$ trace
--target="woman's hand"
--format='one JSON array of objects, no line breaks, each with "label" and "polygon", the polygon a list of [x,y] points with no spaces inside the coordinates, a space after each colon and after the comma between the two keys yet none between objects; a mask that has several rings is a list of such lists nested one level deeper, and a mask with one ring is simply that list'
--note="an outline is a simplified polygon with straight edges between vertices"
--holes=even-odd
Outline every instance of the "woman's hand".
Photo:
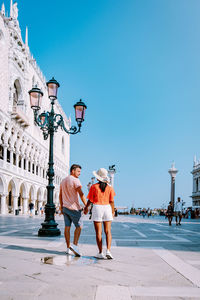
[{"label": "woman's hand", "polygon": [[88,207],[86,206],[83,211],[85,215],[88,213]]}]

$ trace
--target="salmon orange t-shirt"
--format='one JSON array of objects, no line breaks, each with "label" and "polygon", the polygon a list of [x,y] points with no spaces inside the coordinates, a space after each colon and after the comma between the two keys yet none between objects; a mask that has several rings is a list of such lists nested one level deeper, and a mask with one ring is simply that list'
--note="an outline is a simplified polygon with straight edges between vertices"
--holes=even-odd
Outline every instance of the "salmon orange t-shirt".
[{"label": "salmon orange t-shirt", "polygon": [[80,210],[81,208],[79,201],[79,195],[76,188],[81,187],[81,183],[79,179],[71,175],[70,175],[63,179],[63,180],[60,185],[60,193],[59,198],[60,196],[63,202],[63,206],[71,210]]},{"label": "salmon orange t-shirt", "polygon": [[114,190],[111,186],[107,185],[105,190],[106,191],[102,192],[99,186],[99,183],[95,183],[97,184],[92,185],[89,191],[87,198],[94,204],[103,205],[107,205],[112,202],[114,202],[114,198],[115,194]]}]

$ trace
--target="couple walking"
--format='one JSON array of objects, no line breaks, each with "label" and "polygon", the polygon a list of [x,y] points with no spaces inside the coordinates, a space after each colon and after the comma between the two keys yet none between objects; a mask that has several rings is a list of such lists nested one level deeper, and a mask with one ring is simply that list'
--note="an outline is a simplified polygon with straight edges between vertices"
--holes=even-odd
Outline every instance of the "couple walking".
[{"label": "couple walking", "polygon": [[[115,193],[112,187],[108,184],[109,182],[107,169],[101,168],[97,171],[92,171],[98,182],[90,187],[89,193],[87,197],[88,202],[82,190],[82,186],[79,177],[81,173],[81,165],[73,164],[70,169],[70,175],[68,176],[61,182],[59,198],[60,204],[60,210],[64,217],[65,227],[65,238],[67,246],[67,254],[71,254],[73,253],[77,256],[81,256],[78,246],[78,243],[82,227],[82,213],[87,214],[91,204],[93,204],[92,215],[92,222],[93,220],[96,234],[96,240],[99,251],[95,257],[101,259],[114,259],[110,251],[112,238],[111,231],[111,221],[113,220],[114,212],[114,197]],[[104,227],[104,231],[106,236],[106,246],[107,244],[106,256],[103,254],[102,239],[102,222]],[[70,229],[72,222],[75,227],[73,244],[70,244]],[[84,209],[81,209],[79,201],[79,195],[84,205]]]}]

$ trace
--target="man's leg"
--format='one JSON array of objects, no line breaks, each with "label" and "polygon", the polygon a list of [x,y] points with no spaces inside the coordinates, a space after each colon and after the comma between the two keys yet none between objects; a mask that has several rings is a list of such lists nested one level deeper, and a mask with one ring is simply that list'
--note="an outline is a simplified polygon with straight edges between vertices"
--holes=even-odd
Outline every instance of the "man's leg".
[{"label": "man's leg", "polygon": [[112,239],[111,230],[111,221],[107,221],[103,222],[104,224],[104,230],[106,237],[107,250],[108,249],[110,251]]},{"label": "man's leg", "polygon": [[78,228],[77,226],[74,232],[74,239],[73,243],[74,245],[78,245],[78,242],[81,232],[82,229],[80,225]]},{"label": "man's leg", "polygon": [[68,226],[65,226],[65,230],[64,235],[65,233],[65,238],[67,246],[68,249],[70,246],[70,228],[72,227]]},{"label": "man's leg", "polygon": [[179,225],[182,225],[180,224],[182,217],[181,212],[179,215]]},{"label": "man's leg", "polygon": [[94,225],[96,233],[96,240],[99,251],[99,253],[102,253],[102,224],[103,223],[94,221]]},{"label": "man's leg", "polygon": [[176,225],[178,225],[178,218],[177,211],[175,217],[176,215],[175,219],[176,217]]}]

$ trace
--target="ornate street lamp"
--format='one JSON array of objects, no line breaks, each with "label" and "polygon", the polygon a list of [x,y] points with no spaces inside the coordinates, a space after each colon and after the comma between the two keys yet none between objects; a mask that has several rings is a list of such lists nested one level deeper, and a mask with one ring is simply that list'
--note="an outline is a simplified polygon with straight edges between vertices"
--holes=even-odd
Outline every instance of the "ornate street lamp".
[{"label": "ornate street lamp", "polygon": [[43,134],[45,141],[50,135],[49,146],[49,166],[47,174],[48,178],[47,195],[47,202],[45,206],[45,219],[41,227],[38,232],[38,236],[58,236],[61,234],[60,229],[57,228],[57,224],[54,218],[55,210],[55,206],[53,200],[54,184],[53,186],[54,176],[53,148],[54,138],[54,132],[56,132],[59,127],[69,134],[76,134],[80,132],[81,126],[85,116],[85,111],[87,107],[81,100],[77,102],[74,106],[75,110],[75,115],[78,127],[73,126],[68,130],[65,126],[63,118],[61,114],[56,114],[54,111],[54,105],[57,98],[57,91],[60,85],[53,77],[52,79],[47,82],[48,96],[51,102],[51,111],[39,114],[43,93],[38,87],[34,87],[28,92],[30,96],[30,105],[33,110],[34,114],[34,121],[40,128],[43,132]]}]

